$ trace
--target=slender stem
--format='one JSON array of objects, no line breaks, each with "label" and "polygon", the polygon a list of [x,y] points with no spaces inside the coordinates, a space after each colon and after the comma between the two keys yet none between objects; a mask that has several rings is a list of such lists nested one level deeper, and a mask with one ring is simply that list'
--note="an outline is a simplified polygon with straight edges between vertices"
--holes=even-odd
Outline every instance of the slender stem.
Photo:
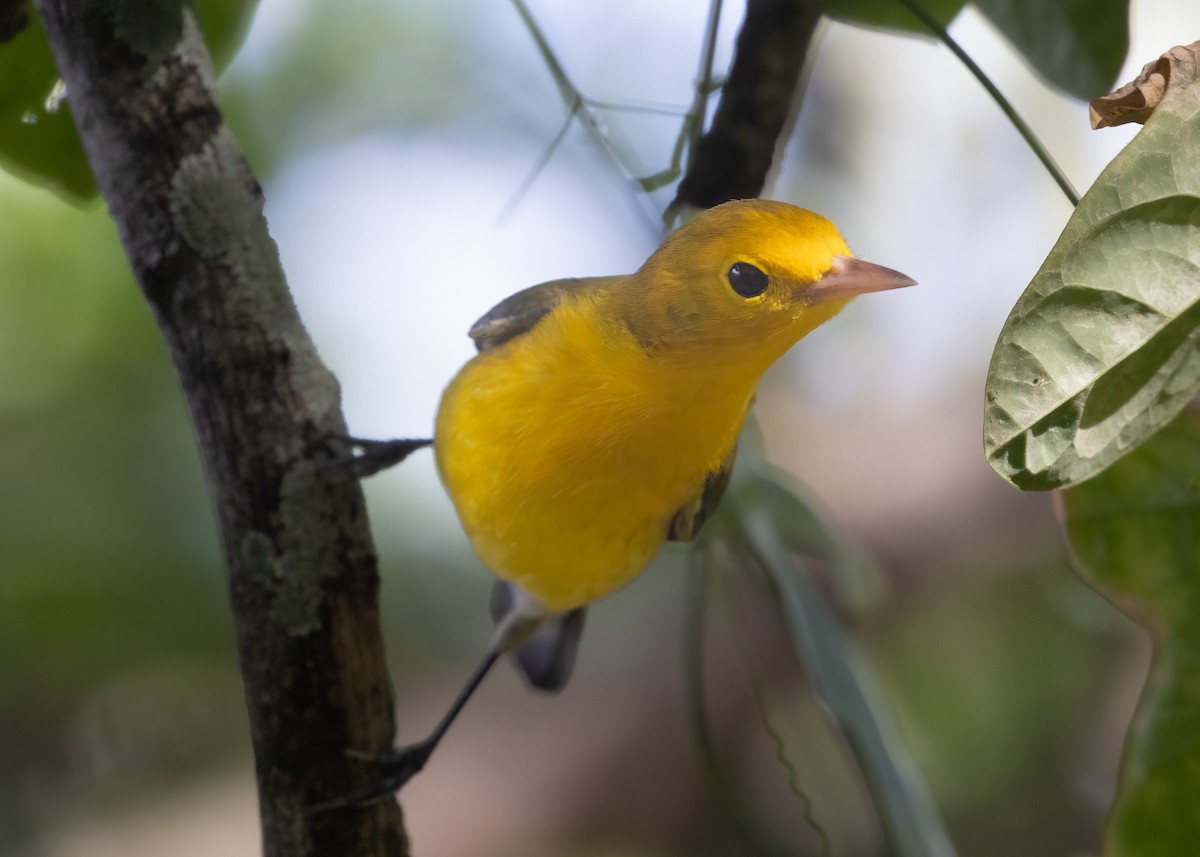
[{"label": "slender stem", "polygon": [[702,54],[698,70],[695,94],[685,127],[685,133],[690,135],[687,166],[689,170],[702,134],[708,98],[711,93],[712,70],[714,61],[722,4],[722,0],[712,0],[706,25],[704,50]]},{"label": "slender stem", "polygon": [[542,155],[503,207],[497,217],[497,222],[503,222],[510,216],[544,170],[553,155],[566,136],[582,104],[581,100],[575,99],[559,130],[544,151]]},{"label": "slender stem", "polygon": [[[570,78],[554,50],[524,0],[510,0],[534,41],[570,112],[570,116],[578,118],[586,131],[598,145],[621,175],[636,187],[634,179],[592,110],[591,103]],[[661,231],[655,219],[651,218],[641,203],[641,195],[635,193],[639,211],[642,215],[650,232],[656,237],[661,237]]]},{"label": "slender stem", "polygon": [[1038,138],[992,81],[932,15],[914,0],[897,0],[915,16],[949,48],[985,89],[1013,125],[1068,199],[1072,206],[1077,206],[1080,200],[1078,193]]},{"label": "slender stem", "polygon": [[753,853],[765,857],[781,857],[788,851],[776,843],[755,817],[752,806],[744,801],[736,784],[731,780],[720,759],[707,717],[704,683],[704,632],[707,609],[707,597],[712,564],[711,544],[694,545],[687,578],[683,630],[685,701],[692,738],[698,750],[704,774],[717,801],[732,825]]},{"label": "slender stem", "polygon": [[640,113],[678,117],[686,115],[688,109],[679,105],[667,104],[644,100],[611,101],[589,98],[585,102],[593,108],[618,112],[635,113]]},{"label": "slender stem", "polygon": [[900,857],[954,857],[956,850],[942,823],[937,807],[915,764],[900,739],[867,666],[856,651],[801,560],[783,540],[776,518],[779,512],[765,504],[750,502],[737,507],[735,550],[744,551],[768,574],[776,591],[792,643],[811,684],[838,725],[859,766],[893,853]]},{"label": "slender stem", "polygon": [[501,651],[490,642],[483,657],[453,703],[429,735],[421,741],[395,748],[384,755],[348,751],[347,755],[373,761],[380,767],[381,775],[365,787],[309,807],[307,814],[312,816],[350,807],[366,805],[401,789],[412,777],[421,772],[443,737],[500,656]]},{"label": "slender stem", "polygon": [[497,661],[501,654],[490,644],[487,650],[474,671],[455,700],[429,736],[420,743],[424,745],[429,745],[429,752],[436,746]]},{"label": "slender stem", "polygon": [[538,50],[560,90],[563,100],[569,103],[582,102],[585,98],[567,75],[564,67],[527,6],[522,0],[511,0],[514,6],[530,34],[535,40]]},{"label": "slender stem", "polygon": [[[768,683],[755,661],[747,631],[753,621],[746,611],[744,604],[732,575],[727,574],[722,577],[729,637],[733,642],[733,649],[737,656],[761,725],[775,751],[776,759],[786,773],[788,788],[800,803],[803,819],[819,840],[819,857],[829,857],[831,850],[829,834],[817,818],[813,800],[800,784],[800,772],[789,756],[787,738],[774,724],[771,717]],[[745,568],[754,571],[764,585],[771,586],[769,576],[746,557],[742,557]],[[723,543],[714,547],[721,547],[727,554],[730,549]]]}]

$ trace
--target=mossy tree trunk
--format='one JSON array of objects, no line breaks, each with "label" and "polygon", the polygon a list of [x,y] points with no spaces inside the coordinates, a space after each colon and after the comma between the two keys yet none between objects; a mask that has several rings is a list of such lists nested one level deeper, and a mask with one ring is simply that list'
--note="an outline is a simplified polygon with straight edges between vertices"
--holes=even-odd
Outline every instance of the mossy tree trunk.
[{"label": "mossy tree trunk", "polygon": [[362,809],[312,814],[307,808],[360,786],[369,772],[345,754],[346,747],[374,750],[390,747],[393,735],[392,709],[377,607],[378,576],[362,492],[356,482],[316,462],[338,451],[337,435],[345,430],[336,380],[321,362],[296,312],[262,210],[263,196],[219,110],[211,63],[190,7],[176,2],[138,3],[126,0],[35,0],[68,94],[76,125],[133,272],[163,333],[190,411],[220,528],[256,762],[266,855],[396,855],[408,852],[399,809],[391,800]]}]

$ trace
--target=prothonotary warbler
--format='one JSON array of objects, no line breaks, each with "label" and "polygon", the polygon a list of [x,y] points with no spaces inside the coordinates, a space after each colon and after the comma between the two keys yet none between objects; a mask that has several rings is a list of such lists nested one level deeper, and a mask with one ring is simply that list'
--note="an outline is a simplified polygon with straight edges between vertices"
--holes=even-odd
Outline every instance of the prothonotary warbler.
[{"label": "prothonotary warbler", "polygon": [[521,671],[537,686],[557,690],[569,675],[586,605],[625,585],[645,569],[666,539],[691,539],[719,501],[730,476],[737,440],[763,372],[799,340],[836,314],[856,295],[915,284],[900,272],[856,259],[832,223],[812,212],[781,202],[741,199],[706,210],[671,234],[637,271],[627,275],[556,280],[511,295],[478,320],[469,332],[481,352],[461,369],[443,393],[433,439],[438,470],[477,556],[501,579],[492,606],[498,624],[485,656],[454,705],[428,739],[382,756],[383,776],[376,786],[344,802],[355,802],[394,790],[419,771],[459,710],[500,655],[515,651]]}]

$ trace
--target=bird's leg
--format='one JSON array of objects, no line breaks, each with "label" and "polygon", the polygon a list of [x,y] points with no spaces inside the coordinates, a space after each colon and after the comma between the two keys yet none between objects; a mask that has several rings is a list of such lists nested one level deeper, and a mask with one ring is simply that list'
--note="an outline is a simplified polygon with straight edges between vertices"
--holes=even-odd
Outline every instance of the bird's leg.
[{"label": "bird's leg", "polygon": [[365,757],[374,763],[380,773],[379,778],[369,786],[336,799],[313,807],[312,811],[316,812],[365,804],[398,790],[423,769],[435,748],[474,692],[501,655],[490,644],[482,659],[451,706],[431,733],[421,741],[392,749],[378,755],[350,752],[351,755]]},{"label": "bird's leg", "polygon": [[400,789],[414,776],[420,772],[451,725],[497,661],[504,654],[519,646],[532,635],[546,615],[529,600],[514,603],[512,610],[498,623],[481,660],[450,707],[430,734],[421,741],[399,747],[378,755],[355,753],[351,755],[365,756],[375,763],[380,772],[380,778],[368,787],[314,807],[309,811],[318,812],[364,804]]},{"label": "bird's leg", "polygon": [[319,466],[341,469],[353,479],[363,479],[403,462],[412,452],[434,444],[431,438],[378,440],[364,439],[341,435],[329,436],[328,440],[348,444],[359,452],[338,455],[331,460],[324,462]]},{"label": "bird's leg", "polygon": [[384,440],[372,440],[349,437],[352,445],[362,451],[354,460],[355,465],[354,473],[359,478],[364,478],[403,462],[413,452],[433,444],[433,438],[407,438]]}]

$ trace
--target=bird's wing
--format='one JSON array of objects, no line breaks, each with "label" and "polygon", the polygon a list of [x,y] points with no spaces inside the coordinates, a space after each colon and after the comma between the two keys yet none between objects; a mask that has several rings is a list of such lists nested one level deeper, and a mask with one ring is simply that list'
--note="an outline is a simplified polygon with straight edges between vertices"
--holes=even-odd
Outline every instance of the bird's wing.
[{"label": "bird's wing", "polygon": [[479,351],[484,352],[501,345],[527,332],[541,319],[552,311],[565,296],[603,288],[622,278],[618,276],[603,277],[571,278],[545,282],[517,292],[499,303],[473,324],[469,333]]},{"label": "bird's wing", "polygon": [[[577,607],[565,613],[538,617],[535,630],[514,649],[509,652],[516,668],[534,688],[549,692],[561,691],[571,676],[586,617],[586,607]],[[493,622],[497,625],[506,622],[520,599],[530,604],[533,600],[514,584],[498,579],[494,585],[490,606]]]},{"label": "bird's wing", "polygon": [[677,511],[669,523],[667,539],[674,541],[688,541],[695,538],[703,524],[716,510],[725,492],[730,480],[736,455],[736,443],[718,467],[707,474],[700,493],[690,502]]}]

